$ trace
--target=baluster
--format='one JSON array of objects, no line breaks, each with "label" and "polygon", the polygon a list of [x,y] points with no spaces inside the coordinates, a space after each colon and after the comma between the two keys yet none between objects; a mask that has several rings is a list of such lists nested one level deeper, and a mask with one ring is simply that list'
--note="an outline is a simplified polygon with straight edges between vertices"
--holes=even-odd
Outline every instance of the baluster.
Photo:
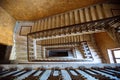
[{"label": "baluster", "polygon": [[77,28],[77,32],[80,32],[78,33],[82,32],[81,25],[77,25],[76,28],[77,26],[76,30]]},{"label": "baluster", "polygon": [[57,37],[55,42],[57,42],[54,44],[58,45],[58,39]]},{"label": "baluster", "polygon": [[58,15],[58,27],[61,27],[61,15]]},{"label": "baluster", "polygon": [[69,44],[71,45],[72,44],[71,41],[71,36],[69,36]]},{"label": "baluster", "polygon": [[38,30],[36,31],[40,31],[41,29],[41,20],[37,21],[39,22],[38,26]]},{"label": "baluster", "polygon": [[67,37],[65,37],[65,45],[67,42]]},{"label": "baluster", "polygon": [[72,35],[71,37],[70,35],[69,40],[71,41],[69,41],[72,46],[72,40],[71,42],[72,38],[71,40]]},{"label": "baluster", "polygon": [[48,29],[51,29],[52,27],[52,17],[49,17],[48,20]]},{"label": "baluster", "polygon": [[44,28],[43,23],[44,25],[43,20],[42,18],[41,23],[41,30],[45,30],[42,28]]},{"label": "baluster", "polygon": [[84,41],[84,35],[80,35],[80,41]]},{"label": "baluster", "polygon": [[37,21],[35,21],[34,32],[36,32],[37,25]]},{"label": "baluster", "polygon": [[72,43],[74,43],[74,36],[70,36],[72,37]]},{"label": "baluster", "polygon": [[47,39],[46,42],[47,46],[49,46],[49,39]]},{"label": "baluster", "polygon": [[76,26],[73,26],[73,33],[76,33],[77,31],[77,30]]},{"label": "baluster", "polygon": [[86,31],[86,26],[85,25],[81,25],[81,29],[83,33],[84,32]]},{"label": "baluster", "polygon": [[67,38],[67,43],[69,46],[69,36],[65,37]]},{"label": "baluster", "polygon": [[50,39],[50,46],[52,43],[52,39]]},{"label": "baluster", "polygon": [[55,39],[52,39],[52,45],[54,45]]},{"label": "baluster", "polygon": [[55,28],[56,23],[55,22],[55,16],[52,16],[52,28]]},{"label": "baluster", "polygon": [[35,33],[38,29],[38,21],[36,21]]},{"label": "baluster", "polygon": [[45,24],[44,22],[45,26],[44,24],[45,30],[48,29],[48,23],[47,25],[48,21],[48,18],[45,19]]},{"label": "baluster", "polygon": [[69,45],[69,36],[67,36],[67,43],[65,44]]},{"label": "baluster", "polygon": [[76,41],[78,44],[79,40],[79,35],[76,35]]},{"label": "baluster", "polygon": [[32,32],[35,32],[36,22],[35,20],[34,25],[32,28]]},{"label": "baluster", "polygon": [[62,37],[63,41],[64,44],[65,42],[65,37]]},{"label": "baluster", "polygon": [[43,30],[45,30],[45,19],[43,19]]},{"label": "baluster", "polygon": [[77,36],[79,37],[79,42],[81,42],[81,35]]},{"label": "baluster", "polygon": [[57,44],[60,45],[60,42],[58,37],[58,41]]},{"label": "baluster", "polygon": [[60,27],[60,16],[58,14],[56,17],[56,27]]},{"label": "baluster", "polygon": [[77,41],[76,35],[75,34],[74,38],[75,44]]},{"label": "baluster", "polygon": [[68,28],[68,34],[71,34],[72,32],[72,28]]}]

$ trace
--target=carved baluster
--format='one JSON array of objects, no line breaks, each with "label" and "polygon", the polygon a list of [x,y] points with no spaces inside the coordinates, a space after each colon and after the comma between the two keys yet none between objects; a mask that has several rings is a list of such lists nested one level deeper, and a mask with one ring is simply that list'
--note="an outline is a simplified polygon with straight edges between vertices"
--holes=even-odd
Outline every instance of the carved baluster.
[{"label": "carved baluster", "polygon": [[81,41],[81,35],[79,35],[79,44]]},{"label": "carved baluster", "polygon": [[34,32],[38,31],[37,30],[38,21],[35,21]]},{"label": "carved baluster", "polygon": [[44,21],[44,30],[48,29],[47,28],[47,18],[45,18]]},{"label": "carved baluster", "polygon": [[77,25],[76,28],[77,28],[77,32],[80,32],[78,33],[82,32],[81,25]]},{"label": "carved baluster", "polygon": [[55,28],[56,23],[55,20],[55,16],[50,17],[52,18],[52,26],[50,27]]},{"label": "carved baluster", "polygon": [[42,18],[41,23],[41,30],[45,30],[43,28],[44,26],[44,22]]},{"label": "carved baluster", "polygon": [[58,17],[59,21],[58,19],[58,27],[61,27],[61,15],[59,13]]},{"label": "carved baluster", "polygon": [[68,34],[71,34],[72,32],[72,28],[68,28]]},{"label": "carved baluster", "polygon": [[47,38],[47,44],[49,47],[50,42],[49,38],[48,40]]},{"label": "carved baluster", "polygon": [[64,29],[66,28],[62,29],[62,32],[65,36],[66,32],[66,29]]},{"label": "carved baluster", "polygon": [[50,39],[49,38],[50,44],[49,45],[53,44],[52,43],[52,40]]},{"label": "carved baluster", "polygon": [[57,38],[58,39],[57,44],[60,45],[60,40],[61,39]]},{"label": "carved baluster", "polygon": [[71,37],[71,41],[73,44],[74,40],[73,36],[71,36]]},{"label": "carved baluster", "polygon": [[75,34],[74,39],[76,43],[77,41],[77,36]]},{"label": "carved baluster", "polygon": [[78,35],[76,35],[76,43],[80,42],[79,41]]},{"label": "carved baluster", "polygon": [[76,26],[73,26],[73,33],[74,33],[78,32],[76,30]]},{"label": "carved baluster", "polygon": [[43,30],[45,30],[45,19],[43,19]]},{"label": "carved baluster", "polygon": [[37,21],[39,22],[38,26],[38,30],[36,31],[40,31],[41,29],[41,20]]},{"label": "carved baluster", "polygon": [[52,29],[53,28],[52,25],[53,27],[52,22],[52,17],[49,17],[48,20],[48,29]]},{"label": "carved baluster", "polygon": [[69,43],[71,46],[71,36],[69,36]]},{"label": "carved baluster", "polygon": [[84,32],[88,31],[88,30],[86,25],[81,25],[81,29],[83,33]]},{"label": "carved baluster", "polygon": [[34,26],[32,28],[32,32],[36,31],[35,30],[36,22],[34,22]]},{"label": "carved baluster", "polygon": [[57,15],[56,18],[56,26],[59,27],[60,27],[61,23],[60,18],[61,20],[60,15]]},{"label": "carved baluster", "polygon": [[58,45],[58,38],[56,38],[55,44]]},{"label": "carved baluster", "polygon": [[69,36],[69,41],[70,45],[72,45],[71,36]]},{"label": "carved baluster", "polygon": [[39,30],[38,29],[39,21],[36,21],[36,25],[35,32]]}]

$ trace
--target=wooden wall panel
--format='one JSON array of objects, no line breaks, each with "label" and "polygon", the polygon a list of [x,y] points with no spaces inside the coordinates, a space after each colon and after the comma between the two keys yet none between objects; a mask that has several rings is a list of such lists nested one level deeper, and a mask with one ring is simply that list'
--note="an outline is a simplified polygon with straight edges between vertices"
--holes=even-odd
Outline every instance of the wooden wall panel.
[{"label": "wooden wall panel", "polygon": [[97,15],[98,13],[98,19],[103,19],[104,17],[102,6],[103,5],[96,5]]},{"label": "wooden wall panel", "polygon": [[84,9],[80,9],[79,11],[80,15],[80,19],[81,23],[85,22],[85,18]]},{"label": "wooden wall panel", "polygon": [[70,18],[69,15],[70,17],[69,13],[65,13],[65,24],[66,26],[70,24]]},{"label": "wooden wall panel", "polygon": [[66,12],[65,13],[59,14],[52,16],[41,19],[39,20],[41,20],[41,24],[39,24],[39,21],[37,25],[35,22],[35,30],[34,29],[31,31],[36,31],[38,28],[36,28],[36,25],[42,27],[41,30],[49,29],[58,27],[71,25],[74,24],[84,23],[90,21],[97,20],[109,17],[111,17],[115,14],[116,15],[118,15],[119,11],[114,13],[114,11],[112,11],[112,7],[114,9],[119,9],[118,6],[116,6],[112,4],[113,5],[109,4],[99,4],[95,5],[88,7],[78,9]]},{"label": "wooden wall panel", "polygon": [[79,10],[74,10],[75,21],[75,25],[76,24],[80,23],[80,19]]},{"label": "wooden wall panel", "polygon": [[90,9],[91,16],[92,20],[97,20],[97,15],[95,11],[96,7],[95,9],[95,6],[91,6]]},{"label": "wooden wall panel", "polygon": [[85,10],[85,14],[84,12],[85,16],[86,21],[91,21],[91,18],[90,9],[88,8],[83,9]]}]

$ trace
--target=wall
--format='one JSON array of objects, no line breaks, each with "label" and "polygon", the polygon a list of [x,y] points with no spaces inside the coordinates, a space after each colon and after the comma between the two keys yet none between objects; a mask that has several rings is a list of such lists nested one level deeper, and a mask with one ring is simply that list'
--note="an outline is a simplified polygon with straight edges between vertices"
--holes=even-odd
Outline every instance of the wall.
[{"label": "wall", "polygon": [[116,48],[117,46],[117,45],[106,32],[103,32],[99,33],[95,33],[94,35],[96,42],[97,45],[101,52],[102,58],[105,60],[103,61],[109,63],[109,60],[107,50],[108,49]]},{"label": "wall", "polygon": [[12,39],[13,35],[13,31],[16,20],[10,15],[2,8],[0,6],[0,43],[8,45],[13,45],[13,37]]}]

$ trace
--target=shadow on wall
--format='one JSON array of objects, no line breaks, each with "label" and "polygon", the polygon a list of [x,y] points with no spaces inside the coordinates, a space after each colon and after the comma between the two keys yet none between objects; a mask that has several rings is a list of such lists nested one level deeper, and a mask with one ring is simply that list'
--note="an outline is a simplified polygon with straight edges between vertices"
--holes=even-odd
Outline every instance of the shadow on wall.
[{"label": "shadow on wall", "polygon": [[10,63],[9,59],[12,47],[13,46],[3,45],[5,44],[0,44],[0,63],[4,64],[2,63],[6,64]]}]

